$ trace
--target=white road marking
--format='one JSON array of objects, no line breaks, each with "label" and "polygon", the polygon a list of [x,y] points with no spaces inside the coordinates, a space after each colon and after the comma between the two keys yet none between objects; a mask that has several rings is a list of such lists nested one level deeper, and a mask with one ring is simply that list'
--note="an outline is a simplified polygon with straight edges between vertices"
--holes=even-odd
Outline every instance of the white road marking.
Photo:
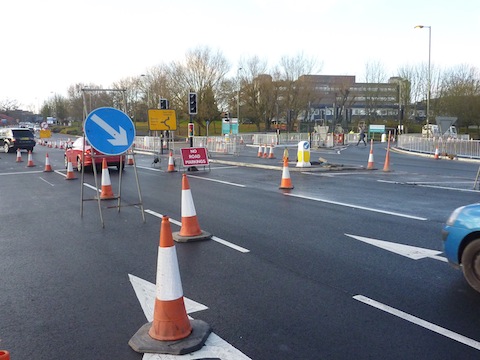
[{"label": "white road marking", "polygon": [[480,351],[480,342],[469,338],[424,320],[389,306],[376,301],[367,297],[360,295],[356,295],[352,298],[361,302],[398,317],[417,325],[427,329],[473,348]]},{"label": "white road marking", "polygon": [[295,194],[288,193],[284,193],[285,196],[289,196],[294,197],[310,200],[326,203],[342,206],[354,208],[362,210],[374,212],[401,217],[408,218],[416,220],[424,221],[428,220],[427,218],[419,217],[411,215],[400,213],[388,211],[372,208],[351,204],[322,199],[316,198]]},{"label": "white road marking", "polygon": [[234,244],[222,239],[215,236],[212,236],[212,240],[229,247],[233,249],[243,253],[247,253],[251,251],[250,250]]},{"label": "white road marking", "polygon": [[[379,182],[396,184],[409,185],[415,185],[421,187],[425,187],[438,189],[451,190],[465,192],[472,192],[476,193],[480,192],[479,190],[471,189],[464,189],[438,185],[436,184],[440,184],[443,182],[438,182],[434,183],[430,182],[416,182],[408,181],[404,182],[400,181],[382,180],[376,180]],[[472,181],[463,181],[461,182],[446,182],[444,183],[451,184],[469,184],[473,185]]]},{"label": "white road marking", "polygon": [[[154,354],[146,353],[143,356],[143,360],[173,360],[190,359],[213,358],[217,358],[225,360],[252,360],[227,342],[214,333],[211,333],[207,339],[204,346],[199,350],[189,354],[181,355]],[[153,321],[154,308],[156,289],[155,285],[147,281],[130,274],[128,274],[130,280],[148,322]],[[204,305],[187,298],[184,296],[185,307],[188,314],[195,312],[204,310],[209,308]]]},{"label": "white road marking", "polygon": [[29,171],[25,172],[16,172],[4,173],[0,173],[0,175],[19,175],[28,174],[39,173],[43,173],[43,171]]},{"label": "white road marking", "polygon": [[140,169],[148,170],[153,171],[162,172],[166,172],[160,169],[150,167],[140,166],[137,165],[136,167]]},{"label": "white road marking", "polygon": [[216,182],[229,185],[245,188],[247,186],[240,184],[223,181],[216,179],[201,177],[192,175],[188,175],[188,177],[200,179],[209,181]]},{"label": "white road marking", "polygon": [[[251,251],[247,249],[222,239],[215,236],[212,236],[212,240],[213,240],[221,244],[231,248],[238,251],[242,253],[247,253]],[[144,212],[162,219],[163,215],[159,213],[149,209],[146,209]],[[174,219],[170,218],[170,222],[176,225],[181,226],[181,222],[178,221]]]},{"label": "white road marking", "polygon": [[345,233],[344,235],[374,246],[376,246],[383,249],[411,259],[416,260],[427,258],[431,258],[439,261],[448,262],[448,261],[445,257],[437,256],[442,253],[441,251],[428,249],[401,244],[370,238],[348,234]]},{"label": "white road marking", "polygon": [[39,179],[45,182],[53,187],[54,185],[55,187],[55,185],[49,182],[45,179],[41,177],[39,177]]}]

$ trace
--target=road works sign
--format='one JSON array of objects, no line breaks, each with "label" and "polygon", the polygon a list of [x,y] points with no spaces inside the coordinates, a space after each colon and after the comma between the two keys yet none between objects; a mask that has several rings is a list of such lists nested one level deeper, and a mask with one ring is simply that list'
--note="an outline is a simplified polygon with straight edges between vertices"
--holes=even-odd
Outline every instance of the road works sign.
[{"label": "road works sign", "polygon": [[206,148],[181,148],[181,152],[183,164],[184,167],[205,166],[209,165],[209,163]]},{"label": "road works sign", "polygon": [[117,109],[109,107],[104,107],[93,110],[84,121],[84,128],[85,136],[93,148],[102,153],[108,155],[119,155],[124,153],[132,146],[135,136],[135,129],[132,120],[123,112]]},{"label": "road works sign", "polygon": [[149,130],[153,131],[157,131],[176,130],[176,115],[175,110],[165,110],[149,109],[148,112]]}]

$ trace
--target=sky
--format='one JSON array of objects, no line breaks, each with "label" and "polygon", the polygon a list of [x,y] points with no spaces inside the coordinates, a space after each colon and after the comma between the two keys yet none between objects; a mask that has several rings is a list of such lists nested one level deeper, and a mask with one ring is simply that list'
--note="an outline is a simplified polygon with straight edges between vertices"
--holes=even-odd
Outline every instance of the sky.
[{"label": "sky", "polygon": [[56,94],[66,96],[68,87],[80,83],[87,84],[92,83],[107,88],[124,78],[141,76],[154,66],[184,60],[187,52],[198,47],[208,47],[213,51],[220,51],[231,64],[231,76],[235,75],[241,61],[257,55],[272,67],[278,64],[281,57],[302,55],[316,60],[320,68],[317,74],[330,75],[355,75],[358,83],[365,80],[366,64],[381,64],[388,76],[396,76],[399,67],[428,64],[429,28],[413,29],[417,25],[431,26],[431,68],[449,68],[464,64],[480,68],[480,0],[447,1],[441,0],[181,0],[2,0],[0,6],[1,21],[0,90],[0,101],[16,100],[21,109],[35,111],[47,100]]}]

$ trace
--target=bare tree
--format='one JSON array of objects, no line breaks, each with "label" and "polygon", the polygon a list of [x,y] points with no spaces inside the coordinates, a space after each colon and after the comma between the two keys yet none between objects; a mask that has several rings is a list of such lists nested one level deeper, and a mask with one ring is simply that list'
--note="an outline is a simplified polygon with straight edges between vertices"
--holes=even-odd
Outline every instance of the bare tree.
[{"label": "bare tree", "polygon": [[168,78],[167,82],[172,94],[172,101],[181,115],[185,116],[188,114],[187,99],[189,91],[193,91],[197,93],[198,109],[198,113],[194,118],[200,128],[205,128],[205,121],[209,119],[214,110],[218,113],[216,102],[212,101],[216,97],[222,86],[222,81],[229,69],[229,65],[223,54],[219,51],[214,53],[209,47],[201,47],[188,51],[184,62],[172,62],[168,68]]},{"label": "bare tree", "polygon": [[445,71],[440,87],[439,85],[438,96],[435,100],[435,109],[439,114],[444,115],[454,116],[458,117],[458,121],[457,125],[462,125],[467,127],[470,125],[476,125],[480,136],[480,73],[478,69],[474,67],[466,65],[460,65]]}]

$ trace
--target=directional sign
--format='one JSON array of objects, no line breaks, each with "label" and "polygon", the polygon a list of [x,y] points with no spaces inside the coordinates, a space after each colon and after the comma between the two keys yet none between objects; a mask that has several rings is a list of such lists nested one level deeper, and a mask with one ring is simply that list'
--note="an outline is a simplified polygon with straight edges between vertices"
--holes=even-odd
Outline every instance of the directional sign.
[{"label": "directional sign", "polygon": [[135,136],[135,129],[132,120],[123,112],[117,109],[109,107],[97,108],[88,115],[84,122],[84,130],[86,138],[93,148],[102,153],[108,155],[119,155],[126,152],[132,146]]},{"label": "directional sign", "polygon": [[414,260],[419,260],[425,258],[431,258],[437,260],[446,262],[447,259],[438,255],[442,253],[441,251],[428,249],[390,242],[385,241],[376,239],[353,235],[345,234],[345,235],[355,239],[383,249]]},{"label": "directional sign", "polygon": [[444,135],[457,120],[457,117],[456,117],[436,116],[435,118],[441,135]]},{"label": "directional sign", "polygon": [[148,109],[149,130],[153,131],[157,131],[176,130],[177,126],[176,121],[176,115],[175,110],[166,110]]},{"label": "directional sign", "polygon": [[[197,359],[220,359],[243,360],[252,360],[237,349],[214,333],[211,333],[207,339],[204,346],[199,350],[190,354]],[[156,285],[128,273],[130,281],[132,285],[146,317],[149,322],[153,321],[153,316],[156,293]],[[175,360],[186,359],[184,355],[154,354],[145,353],[142,360]],[[208,309],[205,305],[199,303],[185,297],[184,298],[187,314]]]}]

